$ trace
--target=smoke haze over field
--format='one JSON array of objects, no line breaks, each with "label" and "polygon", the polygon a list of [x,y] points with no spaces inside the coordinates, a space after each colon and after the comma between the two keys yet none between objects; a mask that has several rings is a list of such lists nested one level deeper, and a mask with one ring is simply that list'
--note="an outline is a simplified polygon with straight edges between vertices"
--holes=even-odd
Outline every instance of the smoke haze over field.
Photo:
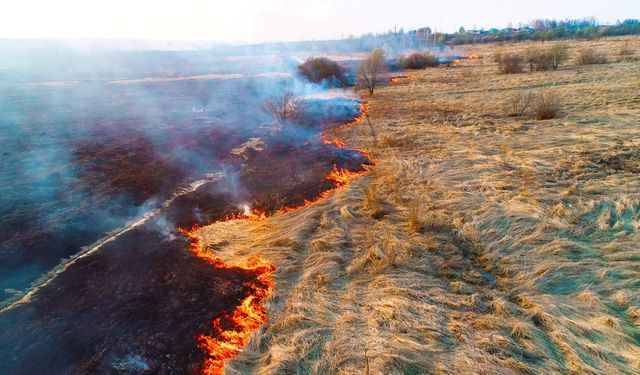
[{"label": "smoke haze over field", "polygon": [[[260,212],[263,218],[280,210],[297,208],[337,187],[347,172],[360,173],[371,161],[362,153],[328,142],[319,135],[323,129],[352,121],[363,111],[359,100],[324,94],[330,84],[312,84],[296,73],[297,58],[285,52],[264,54],[259,47],[240,46],[232,56],[232,48],[201,51],[145,51],[99,50],[44,41],[0,41],[0,129],[0,359],[0,374],[68,373],[110,373],[116,370],[146,369],[151,373],[185,373],[203,364],[205,354],[198,345],[197,335],[211,330],[211,318],[236,309],[239,300],[254,292],[263,282],[255,263],[227,265],[191,251],[181,230],[243,213]],[[298,117],[276,120],[260,106],[268,99],[285,93],[306,99]]]},{"label": "smoke haze over field", "polygon": [[395,26],[407,28],[429,26],[440,31],[452,32],[463,26],[468,29],[474,27],[504,27],[511,22],[515,24],[537,18],[568,18],[595,17],[602,22],[613,22],[640,14],[640,3],[632,0],[614,0],[605,2],[592,0],[580,1],[575,0],[559,2],[550,0],[528,1],[509,1],[505,0],[482,2],[463,0],[455,2],[428,2],[413,0],[400,0],[392,3],[378,0],[337,1],[267,1],[252,0],[237,2],[216,2],[197,0],[177,2],[144,0],[134,2],[121,0],[92,2],[73,0],[52,1],[26,0],[5,5],[0,17],[0,38],[130,38],[176,40],[207,40],[233,42],[283,41],[339,38],[354,34],[390,30]]}]

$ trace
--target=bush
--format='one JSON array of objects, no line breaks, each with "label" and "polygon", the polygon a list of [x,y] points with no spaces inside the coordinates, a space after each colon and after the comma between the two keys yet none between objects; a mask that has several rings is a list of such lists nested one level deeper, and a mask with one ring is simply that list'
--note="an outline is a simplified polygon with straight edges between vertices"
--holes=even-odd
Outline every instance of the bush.
[{"label": "bush", "polygon": [[600,53],[596,51],[592,48],[588,48],[580,51],[578,58],[578,64],[582,65],[603,64],[607,64],[607,57],[604,53]]},{"label": "bush", "polygon": [[426,64],[426,59],[422,54],[418,53],[414,53],[406,57],[402,56],[398,61],[398,64],[401,69],[425,69],[427,65]]},{"label": "bush", "polygon": [[336,62],[324,57],[320,57],[318,58],[310,58],[298,67],[299,73],[307,78],[311,82],[316,83],[320,83],[325,80],[340,85],[346,85],[346,81],[344,69]]},{"label": "bush", "polygon": [[564,43],[556,43],[547,51],[551,65],[553,70],[557,70],[558,66],[563,62],[567,60],[569,56],[569,48],[568,44]]},{"label": "bush", "polygon": [[495,56],[495,60],[497,63],[499,72],[505,74],[511,74],[520,73],[523,71],[522,66],[523,58],[519,54],[513,53],[497,53]]},{"label": "bush", "polygon": [[525,62],[529,65],[530,71],[546,71],[551,68],[551,64],[550,55],[540,48],[536,46],[531,46],[526,49],[525,54]]},{"label": "bush", "polygon": [[533,94],[530,92],[525,93],[520,91],[515,93],[510,96],[507,103],[505,107],[506,112],[509,117],[518,117],[522,116],[530,105],[533,99]]},{"label": "bush", "polygon": [[423,55],[425,59],[427,68],[428,67],[435,67],[439,66],[439,59],[435,56],[433,56],[429,51],[425,51]]},{"label": "bush", "polygon": [[298,122],[302,119],[302,115],[306,105],[304,99],[297,97],[292,93],[288,92],[268,98],[262,105],[262,110],[273,116],[273,117],[280,125],[288,122]]},{"label": "bush", "polygon": [[538,95],[535,101],[534,108],[536,115],[537,120],[544,120],[556,118],[559,113],[560,109],[560,103],[558,98],[555,94],[549,93],[543,93]]},{"label": "bush", "polygon": [[398,60],[398,66],[402,69],[424,69],[428,67],[434,67],[438,65],[438,61],[436,57],[432,56],[428,51],[423,54],[419,53],[413,53],[407,57],[401,56]]},{"label": "bush", "polygon": [[569,55],[569,46],[565,43],[557,43],[547,49],[542,49],[536,46],[528,47],[525,53],[525,60],[529,65],[531,71],[546,71],[552,69],[556,71],[560,64],[568,59]]}]

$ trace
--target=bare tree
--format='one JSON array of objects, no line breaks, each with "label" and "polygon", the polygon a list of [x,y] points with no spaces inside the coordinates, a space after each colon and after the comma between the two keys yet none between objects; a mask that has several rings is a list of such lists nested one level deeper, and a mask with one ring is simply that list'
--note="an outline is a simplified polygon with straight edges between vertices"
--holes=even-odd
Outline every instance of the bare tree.
[{"label": "bare tree", "polygon": [[384,63],[385,59],[385,52],[381,49],[374,49],[360,65],[358,73],[358,79],[359,85],[366,87],[371,95],[373,95],[375,89],[380,80],[380,76],[385,72],[386,67]]},{"label": "bare tree", "polygon": [[300,120],[305,106],[305,100],[296,96],[290,92],[286,92],[282,94],[273,96],[266,100],[262,105],[262,109],[266,112],[272,115],[279,124],[282,124],[286,122],[296,122]]}]

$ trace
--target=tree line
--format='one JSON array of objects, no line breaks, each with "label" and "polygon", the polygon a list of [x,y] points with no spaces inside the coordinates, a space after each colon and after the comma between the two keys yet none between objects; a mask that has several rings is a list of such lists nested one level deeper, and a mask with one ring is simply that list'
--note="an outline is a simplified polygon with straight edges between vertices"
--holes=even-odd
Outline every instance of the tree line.
[{"label": "tree line", "polygon": [[544,42],[553,40],[574,39],[591,39],[609,36],[640,35],[640,19],[629,19],[612,24],[602,24],[597,22],[595,18],[581,19],[556,20],[550,19],[538,19],[525,24],[498,29],[497,28],[474,30],[468,30],[461,26],[456,33],[442,33],[427,27],[423,27],[411,30],[396,29],[381,33],[369,33],[358,36],[351,36],[337,40],[291,42],[285,43],[266,44],[261,47],[267,49],[286,48],[292,51],[302,50],[320,53],[328,51],[345,53],[370,51],[377,48],[383,48],[389,55],[398,56],[404,51],[411,49],[420,50],[438,48],[443,50],[448,46],[481,43],[510,42],[521,42],[529,40]]}]

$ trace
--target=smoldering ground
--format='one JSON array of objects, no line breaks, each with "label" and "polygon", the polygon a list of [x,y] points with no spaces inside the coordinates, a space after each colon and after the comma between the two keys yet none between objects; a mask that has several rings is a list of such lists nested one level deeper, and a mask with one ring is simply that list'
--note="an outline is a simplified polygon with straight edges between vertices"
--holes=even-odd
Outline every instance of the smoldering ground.
[{"label": "smoldering ground", "polygon": [[[129,366],[128,371],[179,372],[202,365],[202,355],[194,335],[210,330],[209,322],[224,311],[232,310],[248,292],[245,284],[254,277],[240,269],[219,270],[203,263],[187,251],[187,240],[176,232],[175,227],[188,228],[238,212],[240,203],[268,212],[305,203],[333,186],[323,177],[334,168],[359,170],[369,160],[357,152],[322,143],[318,131],[358,116],[359,103],[351,99],[318,99],[308,101],[304,117],[296,124],[276,124],[259,106],[267,98],[287,90],[304,97],[323,89],[298,80],[288,59],[269,56],[252,61],[248,74],[242,71],[248,62],[224,71],[215,65],[223,76],[188,78],[190,64],[203,68],[197,57],[189,57],[181,74],[162,72],[161,65],[176,66],[177,57],[162,54],[156,65],[119,65],[117,59],[99,68],[60,73],[36,71],[31,76],[22,71],[2,87],[2,160],[0,206],[2,211],[0,252],[5,306],[18,298],[32,284],[36,287],[24,302],[0,313],[3,369],[11,373],[113,371]],[[262,148],[242,155],[229,152],[256,138],[261,140]],[[202,183],[190,191],[189,186],[202,179]]]}]

